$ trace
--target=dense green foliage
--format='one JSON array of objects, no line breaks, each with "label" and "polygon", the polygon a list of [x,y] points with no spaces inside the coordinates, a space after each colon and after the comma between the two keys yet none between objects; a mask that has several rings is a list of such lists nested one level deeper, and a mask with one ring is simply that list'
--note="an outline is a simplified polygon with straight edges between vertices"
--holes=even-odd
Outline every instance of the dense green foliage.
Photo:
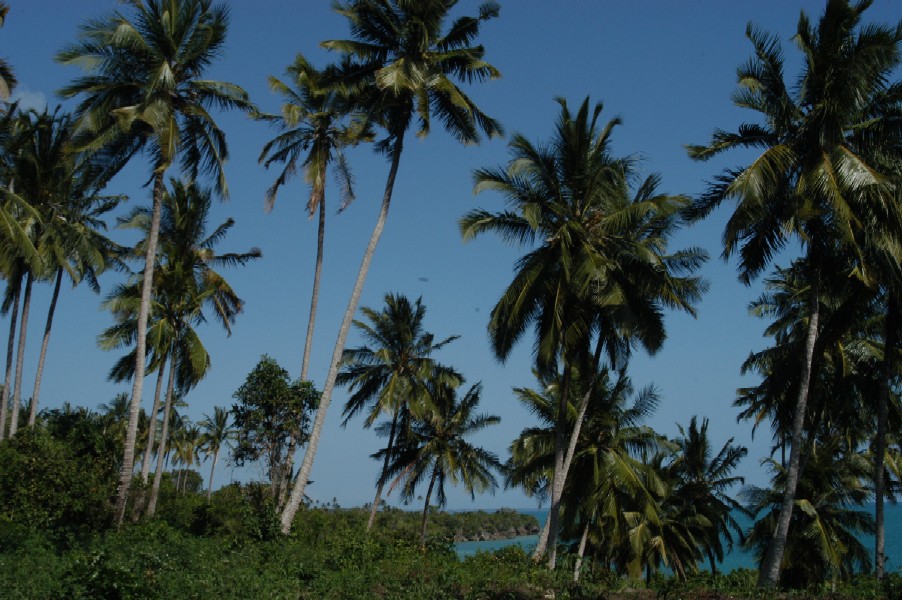
[{"label": "dense green foliage", "polygon": [[[377,527],[369,537],[363,531],[365,512],[317,509],[300,511],[293,535],[261,539],[240,535],[200,536],[159,521],[98,535],[66,550],[53,545],[42,534],[34,533],[11,540],[7,532],[0,533],[0,597],[23,599],[60,597],[102,599],[208,598],[237,599],[260,597],[279,599],[326,599],[387,598],[400,600],[445,599],[504,599],[539,600],[553,591],[557,599],[617,598],[784,598],[777,593],[763,595],[754,591],[755,572],[741,569],[725,576],[702,573],[683,582],[659,575],[646,584],[611,578],[602,572],[587,572],[579,584],[572,583],[568,568],[552,572],[534,564],[519,546],[459,559],[446,543],[433,543],[423,550],[413,541],[401,539]],[[902,589],[902,578],[891,574],[882,585],[868,577],[857,577],[835,589],[815,587],[806,594],[792,594],[792,598],[830,597],[834,600],[896,598]]]}]

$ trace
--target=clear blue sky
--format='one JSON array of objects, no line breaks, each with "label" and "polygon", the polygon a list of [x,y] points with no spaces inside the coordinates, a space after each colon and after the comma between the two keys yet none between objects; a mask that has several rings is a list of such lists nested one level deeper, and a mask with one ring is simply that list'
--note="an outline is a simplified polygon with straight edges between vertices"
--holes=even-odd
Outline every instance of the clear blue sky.
[{"label": "clear blue sky", "polygon": [[[733,154],[700,165],[687,159],[684,144],[706,142],[715,127],[730,129],[751,116],[731,105],[736,68],[752,54],[744,31],[749,20],[782,37],[791,80],[799,59],[791,40],[801,8],[817,18],[822,2],[623,1],[591,0],[507,0],[499,18],[486,24],[479,40],[503,77],[470,90],[482,109],[502,122],[508,133],[519,132],[536,142],[549,138],[557,112],[556,95],[578,105],[586,95],[605,104],[603,118],[622,117],[624,124],[613,133],[615,153],[641,155],[643,172],[661,172],[663,191],[696,195],[722,167],[742,164],[748,157]],[[379,308],[387,291],[422,297],[428,309],[426,327],[438,336],[461,335],[437,356],[483,386],[482,410],[502,416],[502,423],[477,440],[505,459],[509,442],[532,421],[512,396],[511,386],[531,386],[531,340],[525,338],[504,366],[497,363],[488,349],[486,326],[489,312],[511,277],[514,260],[524,252],[488,237],[463,245],[456,222],[467,210],[479,206],[498,210],[500,199],[489,194],[472,197],[472,170],[505,163],[508,156],[504,139],[463,148],[436,127],[430,137],[406,142],[390,216],[360,304]],[[214,363],[211,374],[187,396],[189,417],[198,421],[215,406],[231,406],[233,394],[263,353],[269,353],[297,377],[307,320],[317,227],[302,211],[307,191],[300,178],[282,191],[273,213],[263,213],[263,194],[276,175],[256,163],[261,147],[275,131],[234,113],[217,117],[228,136],[231,157],[226,169],[232,198],[213,210],[215,224],[231,216],[238,222],[220,249],[238,251],[260,246],[264,259],[226,275],[246,304],[229,339],[213,322],[200,330]],[[768,476],[758,465],[769,449],[770,431],[764,427],[752,441],[750,423],[735,423],[735,388],[753,383],[740,377],[739,366],[750,351],[764,347],[763,323],[748,316],[746,306],[761,290],[736,283],[735,264],[720,261],[720,236],[727,209],[675,237],[673,248],[700,245],[713,256],[702,272],[711,284],[695,319],[679,314],[667,316],[668,340],[657,357],[635,356],[630,371],[637,386],[655,383],[663,400],[650,425],[671,436],[695,414],[711,418],[713,439],[719,446],[731,436],[751,449],[741,471],[750,483],[765,484]],[[267,87],[266,76],[281,75],[299,51],[321,66],[330,58],[318,42],[350,36],[346,24],[326,0],[231,1],[231,25],[226,52],[210,71],[210,77],[237,83],[265,110],[276,113],[280,101]],[[18,97],[35,106],[59,103],[54,93],[80,71],[53,63],[53,55],[76,37],[78,23],[125,7],[114,0],[11,0],[9,16],[0,34],[0,53],[11,63],[20,82]],[[84,288],[62,291],[47,363],[41,404],[56,407],[65,401],[93,408],[131,387],[107,383],[106,375],[117,356],[97,349],[96,336],[113,321],[99,301],[123,276],[113,273],[101,277],[101,298]],[[365,148],[350,153],[359,199],[341,215],[334,215],[336,193],[330,191],[323,289],[310,375],[321,386],[361,255],[375,219],[387,169],[385,158]],[[379,466],[368,457],[382,442],[356,422],[343,431],[337,423],[346,392],[337,390],[308,488],[310,497],[349,506],[371,501]],[[32,379],[51,290],[47,283],[34,289],[25,381]],[[449,508],[528,507],[533,503],[517,490],[470,498],[461,490],[449,490]],[[149,203],[146,163],[136,161],[108,189],[131,197],[122,210]],[[878,0],[866,15],[870,21],[894,23],[901,17],[898,2]],[[265,476],[261,471],[220,466],[215,485]],[[474,13],[478,3],[461,0],[459,13]],[[110,235],[122,244],[135,241],[115,229]],[[144,401],[149,408],[152,383]]]}]

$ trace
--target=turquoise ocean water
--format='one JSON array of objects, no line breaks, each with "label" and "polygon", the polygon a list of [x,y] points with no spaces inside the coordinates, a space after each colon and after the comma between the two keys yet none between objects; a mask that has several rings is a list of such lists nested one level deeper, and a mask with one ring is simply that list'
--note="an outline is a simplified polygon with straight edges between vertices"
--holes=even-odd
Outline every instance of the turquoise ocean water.
[{"label": "turquoise ocean water", "polygon": [[[888,504],[886,505],[885,522],[885,553],[887,557],[886,571],[902,571],[902,504]],[[525,536],[506,540],[478,542],[462,542],[455,545],[458,555],[462,557],[468,556],[480,551],[492,551],[509,545],[518,544],[531,550],[537,542],[537,536]],[[740,568],[755,568],[754,553],[735,547],[718,566],[719,571],[727,572]],[[542,525],[548,510],[520,510],[519,512],[535,516]],[[874,536],[864,536],[863,541],[866,548],[873,552]],[[739,514],[737,521],[744,527],[750,524],[750,519]],[[866,506],[865,509],[873,513],[873,506]]]}]

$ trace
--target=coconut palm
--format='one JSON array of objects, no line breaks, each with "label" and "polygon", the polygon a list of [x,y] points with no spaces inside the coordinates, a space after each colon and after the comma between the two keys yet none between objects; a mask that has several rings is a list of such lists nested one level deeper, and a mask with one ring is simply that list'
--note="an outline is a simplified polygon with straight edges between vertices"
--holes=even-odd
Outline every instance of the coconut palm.
[{"label": "coconut palm", "polygon": [[84,25],[78,42],[63,49],[56,57],[61,63],[88,65],[88,73],[62,89],[59,93],[65,98],[81,97],[76,111],[84,132],[84,148],[114,155],[124,162],[143,149],[150,158],[153,184],[153,206],[145,257],[143,285],[139,310],[131,416],[117,494],[116,521],[122,523],[132,476],[137,417],[142,395],[145,366],[146,323],[151,300],[151,290],[161,209],[165,190],[165,172],[178,160],[185,175],[193,181],[201,172],[212,174],[217,193],[228,196],[223,165],[228,156],[225,136],[208,112],[210,108],[251,110],[245,90],[233,84],[202,79],[203,73],[223,49],[228,25],[228,9],[209,0],[138,0],[131,3],[131,16],[117,12]]},{"label": "coconut palm", "polygon": [[[824,440],[822,448],[808,460],[799,483],[787,547],[784,553],[780,583],[786,587],[803,588],[827,580],[848,579],[855,572],[867,572],[871,566],[869,553],[860,540],[862,534],[873,532],[874,522],[867,512],[857,509],[872,495],[868,482],[871,472],[868,458],[834,440]],[[765,560],[782,504],[782,490],[787,478],[787,471],[771,460],[769,465],[774,473],[772,489],[750,488],[746,493],[750,510],[758,518],[748,535],[746,545],[755,549],[759,562]]]},{"label": "coconut palm", "polygon": [[343,61],[330,74],[331,79],[347,96],[351,106],[385,129],[386,136],[377,146],[389,155],[390,165],[378,218],[368,244],[340,327],[311,434],[297,480],[281,517],[282,531],[288,533],[304,494],[331,399],[345,344],[375,249],[382,234],[389,209],[405,136],[414,119],[418,120],[420,137],[429,134],[433,113],[450,133],[462,143],[477,143],[480,130],[490,137],[501,134],[500,125],[483,113],[473,101],[453,80],[469,83],[499,77],[498,71],[483,59],[484,47],[470,45],[478,36],[480,25],[499,14],[495,3],[481,4],[478,17],[460,17],[453,22],[447,32],[443,32],[444,23],[456,0],[419,1],[415,0],[350,0],[336,3],[336,10],[348,19],[355,39],[326,41],[322,44],[325,48],[343,53]]},{"label": "coconut palm", "polygon": [[178,464],[184,466],[180,470],[176,485],[176,492],[179,492],[179,482],[183,491],[187,490],[188,473],[192,467],[200,463],[199,456],[202,444],[202,433],[199,427],[189,422],[183,422],[181,427],[174,429],[172,439],[172,445],[174,454],[173,467]]},{"label": "coconut palm", "polygon": [[[85,260],[103,263],[115,252],[115,245],[96,231],[103,224],[96,218],[114,206],[116,200],[100,198],[97,193],[105,184],[98,164],[68,152],[67,145],[74,132],[69,116],[54,113],[29,111],[24,113],[14,112],[4,120],[8,130],[3,137],[5,143],[2,164],[3,178],[16,190],[5,195],[9,208],[3,211],[10,218],[18,214],[28,238],[27,244],[16,238],[6,240],[4,252],[9,263],[5,270],[10,284],[7,290],[6,305],[16,304],[13,313],[18,317],[18,298],[24,288],[13,396],[13,418],[10,423],[10,435],[17,430],[22,381],[22,371],[32,285],[36,281],[56,277],[57,281],[45,332],[28,421],[32,425],[36,416],[39,387],[53,314],[64,269],[76,283],[85,271]],[[28,211],[20,210],[27,205]]]},{"label": "coconut palm", "polygon": [[212,456],[211,468],[206,501],[210,501],[212,491],[214,470],[218,461],[219,454],[224,444],[234,437],[235,431],[229,426],[230,414],[229,410],[214,406],[214,413],[213,418],[205,414],[200,426],[204,429],[200,442],[202,448],[208,458]]},{"label": "coconut palm", "polygon": [[[566,418],[571,428],[579,416],[576,400],[589,391],[591,397],[572,459],[572,473],[562,495],[561,520],[568,539],[579,539],[574,576],[578,580],[584,554],[588,546],[596,558],[624,573],[631,558],[626,513],[644,511],[648,519],[655,519],[657,512],[655,491],[659,493],[662,484],[653,473],[642,473],[647,470],[640,457],[654,452],[661,440],[660,436],[642,423],[654,410],[659,400],[654,388],[634,389],[628,376],[621,370],[615,380],[606,369],[592,377],[587,370],[574,373]],[[537,491],[546,496],[553,473],[557,416],[562,379],[559,375],[553,379],[538,377],[541,389],[515,388],[515,395],[541,420],[542,426],[525,429],[511,445],[511,459],[507,462],[505,486],[523,486],[532,496]],[[547,521],[540,538],[549,536],[549,525]]]},{"label": "coconut palm", "polygon": [[732,515],[732,511],[742,511],[741,504],[727,494],[731,487],[744,484],[744,477],[732,475],[739,463],[748,453],[745,447],[734,445],[731,436],[715,454],[708,433],[708,419],[704,418],[699,426],[696,416],[692,416],[687,430],[678,424],[679,436],[674,441],[677,447],[675,458],[667,468],[667,474],[672,480],[671,504],[678,504],[680,515],[699,515],[710,524],[698,536],[701,553],[708,558],[712,573],[716,573],[716,562],[724,559],[723,540],[732,548],[734,532],[739,540],[743,541],[742,529]]},{"label": "coconut palm", "polygon": [[32,277],[55,280],[45,327],[28,418],[29,426],[34,424],[38,408],[41,380],[56,306],[64,273],[68,275],[74,287],[84,280],[95,293],[99,291],[97,276],[110,266],[118,267],[119,247],[101,233],[106,226],[101,217],[115,207],[121,198],[100,196],[100,192],[106,184],[107,170],[91,156],[72,154],[69,149],[75,130],[71,117],[57,110],[52,113],[46,110],[42,114],[32,111],[19,117],[25,132],[19,149],[22,154],[15,175],[20,196],[32,199],[31,204],[40,217],[31,230],[39,261],[39,270],[31,269]]},{"label": "coconut palm", "polygon": [[[162,475],[162,457],[166,452],[169,414],[175,385],[184,393],[198,383],[208,371],[210,358],[194,327],[206,321],[204,310],[208,308],[229,334],[237,316],[243,310],[243,303],[223,276],[214,269],[223,266],[242,266],[262,256],[257,248],[245,253],[217,254],[214,249],[235,223],[229,218],[210,232],[206,226],[212,200],[211,190],[171,180],[172,191],[165,195],[160,227],[158,267],[153,274],[155,291],[151,310],[150,347],[157,349],[161,369],[166,356],[170,365],[158,462],[147,510],[152,517]],[[139,279],[119,288],[106,305],[117,314],[117,323],[103,335],[106,347],[119,347],[135,343],[138,329],[135,317],[138,313],[142,283]],[[147,208],[138,208],[122,219],[121,226],[138,229],[149,236],[152,217]],[[136,248],[136,254],[141,254],[147,241],[146,237]],[[126,374],[129,361],[118,365]]]},{"label": "coconut palm", "polygon": [[733,148],[751,148],[761,153],[747,168],[725,170],[698,201],[689,217],[699,220],[728,199],[735,199],[738,204],[723,233],[725,258],[739,252],[740,281],[749,282],[763,271],[774,257],[793,237],[802,243],[811,270],[809,295],[810,315],[790,441],[790,457],[781,513],[771,548],[759,574],[759,586],[776,585],[793,507],[793,496],[799,475],[800,449],[819,323],[819,287],[828,275],[822,262],[840,246],[850,255],[861,258],[863,229],[870,222],[882,222],[888,231],[901,232],[899,209],[890,202],[870,202],[886,180],[868,157],[874,155],[873,145],[883,142],[883,121],[878,108],[900,58],[899,44],[902,39],[902,28],[859,26],[869,1],[850,5],[847,0],[829,0],[821,18],[814,25],[803,11],[794,39],[802,51],[803,66],[794,88],[784,82],[784,63],[779,40],[750,25],[746,31],[756,55],[737,72],[740,88],[734,96],[735,104],[759,112],[763,123],[742,124],[735,133],[717,130],[708,146],[689,146],[690,157],[703,160]]},{"label": "coconut palm", "polygon": [[450,384],[459,383],[459,376],[436,364],[431,357],[431,353],[459,337],[454,335],[436,343],[433,334],[425,331],[423,325],[426,309],[419,298],[413,303],[403,295],[386,294],[384,307],[380,312],[365,306],[361,311],[369,322],[353,321],[365,342],[362,346],[344,351],[341,370],[335,383],[340,386],[348,385],[351,395],[344,407],[342,427],[358,414],[366,413],[364,428],[370,428],[382,414],[390,415],[391,423],[383,465],[366,530],[372,527],[382,493],[389,464],[393,454],[400,414],[405,410],[414,410],[418,415],[423,412],[415,405],[426,380],[440,376],[448,378]]},{"label": "coconut palm", "polygon": [[276,123],[282,132],[264,146],[259,161],[268,168],[274,163],[284,163],[283,169],[265,195],[266,211],[271,210],[275,203],[278,191],[299,169],[303,169],[304,179],[311,186],[306,208],[310,218],[318,211],[318,225],[317,248],[309,318],[302,359],[300,378],[306,381],[318,303],[320,279],[322,270],[325,227],[325,192],[328,167],[332,164],[338,180],[341,200],[339,212],[354,200],[351,173],[343,152],[344,148],[370,138],[370,134],[366,125],[348,125],[337,91],[325,85],[323,72],[318,70],[299,54],[287,71],[293,86],[273,77],[269,78],[270,88],[281,95],[284,101],[280,117],[266,115],[262,117]]},{"label": "coconut palm", "polygon": [[[687,199],[657,193],[658,176],[647,177],[632,196],[628,185],[634,176],[633,160],[615,158],[610,151],[611,132],[619,122],[616,118],[601,126],[599,122],[602,106],[585,99],[574,115],[563,98],[558,100],[561,110],[552,142],[539,148],[518,134],[510,143],[512,159],[506,168],[482,169],[475,172],[476,192],[492,190],[503,194],[510,209],[497,213],[474,209],[459,222],[465,240],[487,232],[495,232],[508,242],[535,247],[517,262],[514,278],[493,310],[488,327],[495,356],[503,361],[531,325],[535,328],[535,368],[545,376],[562,371],[559,416],[569,395],[573,369],[580,362],[586,372],[597,373],[603,347],[614,365],[627,360],[631,346],[637,344],[654,353],[664,341],[663,307],[678,308],[693,313],[692,304],[704,290],[704,282],[690,275],[704,259],[704,253],[694,248],[667,255],[667,241],[678,223],[677,214]],[[573,448],[583,419],[577,418],[571,431],[563,420],[558,425],[554,478],[551,489],[549,567],[555,564],[558,508],[567,473],[567,435]],[[583,415],[591,390],[586,389],[580,411]],[[536,559],[545,551],[541,543],[537,548]],[[593,336],[596,349],[592,357]]]},{"label": "coconut palm", "polygon": [[500,422],[500,417],[484,414],[474,414],[480,399],[481,385],[477,383],[470,388],[462,398],[458,399],[455,385],[450,385],[440,378],[428,381],[423,390],[434,410],[428,412],[421,418],[414,418],[410,434],[401,441],[402,447],[389,467],[389,476],[395,476],[391,488],[400,484],[402,496],[408,500],[413,499],[417,487],[428,480],[419,542],[425,545],[428,513],[434,492],[439,508],[446,504],[445,483],[462,484],[473,498],[477,492],[493,491],[497,484],[493,471],[501,469],[501,464],[496,455],[469,442],[464,438],[480,431],[486,427]]}]

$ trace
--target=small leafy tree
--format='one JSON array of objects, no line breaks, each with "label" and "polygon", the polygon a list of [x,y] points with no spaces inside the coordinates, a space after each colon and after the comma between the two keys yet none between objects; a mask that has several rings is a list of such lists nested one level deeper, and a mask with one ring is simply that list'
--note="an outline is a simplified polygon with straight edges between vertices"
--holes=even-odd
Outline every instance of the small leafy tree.
[{"label": "small leafy tree", "polygon": [[306,443],[312,415],[319,403],[320,394],[309,381],[291,380],[288,372],[271,357],[264,355],[233,396],[237,401],[231,410],[237,435],[231,457],[237,465],[241,466],[248,462],[262,461],[267,469],[273,497],[280,506],[293,476],[289,471],[288,449],[300,447]]}]

